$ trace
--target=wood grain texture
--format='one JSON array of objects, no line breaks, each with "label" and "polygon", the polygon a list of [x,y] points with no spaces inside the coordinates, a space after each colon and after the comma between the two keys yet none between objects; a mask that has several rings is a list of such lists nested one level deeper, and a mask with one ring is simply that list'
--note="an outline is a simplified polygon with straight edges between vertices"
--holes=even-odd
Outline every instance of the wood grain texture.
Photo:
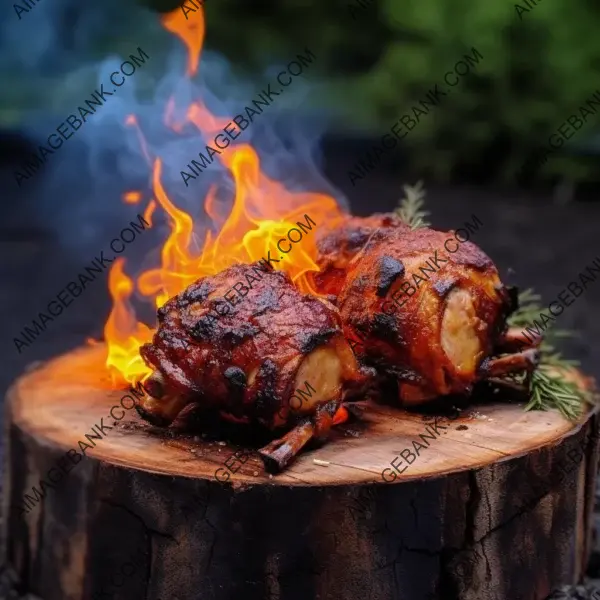
[{"label": "wood grain texture", "polygon": [[[47,600],[84,600],[99,598],[158,600],[227,599],[270,600],[323,599],[418,600],[543,600],[561,583],[573,583],[580,577],[589,549],[589,529],[598,454],[598,411],[590,411],[577,423],[570,423],[554,412],[524,412],[520,405],[497,401],[469,407],[455,421],[444,420],[438,435],[393,482],[385,484],[380,473],[427,429],[421,415],[369,404],[361,423],[344,424],[326,446],[305,452],[283,474],[269,477],[252,448],[243,448],[251,457],[225,484],[215,480],[214,474],[240,446],[173,434],[147,426],[132,409],[119,424],[106,417],[125,392],[110,391],[108,382],[94,375],[88,365],[103,358],[102,346],[80,350],[42,365],[19,379],[9,391],[7,493],[4,509],[3,558],[16,569],[25,588]],[[101,418],[112,428],[63,479],[26,513],[21,510],[22,500],[66,451],[75,447]],[[315,464],[313,458],[328,462],[326,467]]]}]

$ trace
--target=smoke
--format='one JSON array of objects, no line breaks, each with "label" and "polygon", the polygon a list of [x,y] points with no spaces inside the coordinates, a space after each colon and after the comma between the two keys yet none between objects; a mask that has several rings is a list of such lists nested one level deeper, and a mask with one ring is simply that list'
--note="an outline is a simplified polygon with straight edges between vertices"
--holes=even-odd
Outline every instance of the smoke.
[{"label": "smoke", "polygon": [[[137,128],[124,123],[129,115],[135,115],[148,145],[149,156],[162,158],[162,182],[170,199],[201,224],[206,223],[202,205],[210,185],[217,184],[219,197],[230,203],[233,191],[230,176],[217,157],[207,170],[186,186],[180,172],[210,143],[215,134],[204,137],[190,124],[178,135],[163,123],[168,99],[174,98],[173,120],[183,122],[186,109],[193,100],[201,99],[213,114],[230,119],[241,112],[294,56],[279,58],[252,79],[241,77],[221,54],[203,48],[199,72],[190,82],[185,76],[187,53],[181,41],[161,27],[158,15],[136,5],[125,6],[118,0],[84,5],[73,0],[41,1],[27,13],[0,20],[0,72],[27,90],[28,102],[21,128],[39,144],[47,145],[47,139],[71,114],[80,118],[78,110],[97,90],[115,91],[57,151],[47,157],[42,167],[18,188],[32,208],[31,219],[53,229],[68,249],[91,251],[103,247],[118,225],[140,213],[140,205],[124,205],[121,195],[128,190],[141,189],[146,202],[151,196],[151,165],[142,151]],[[308,112],[318,94],[318,85],[309,83],[314,74],[308,68],[305,75],[294,78],[293,84],[244,131],[239,141],[252,144],[259,154],[263,171],[292,190],[328,193],[344,204],[342,197],[322,175],[320,141],[328,118]],[[120,71],[123,62],[140,49],[150,57],[117,89],[110,83],[111,74]],[[154,245],[159,246],[168,230],[160,209],[155,214]],[[18,189],[13,173],[9,185]],[[233,19],[230,26],[245,26]],[[210,9],[206,27],[210,30]]]}]

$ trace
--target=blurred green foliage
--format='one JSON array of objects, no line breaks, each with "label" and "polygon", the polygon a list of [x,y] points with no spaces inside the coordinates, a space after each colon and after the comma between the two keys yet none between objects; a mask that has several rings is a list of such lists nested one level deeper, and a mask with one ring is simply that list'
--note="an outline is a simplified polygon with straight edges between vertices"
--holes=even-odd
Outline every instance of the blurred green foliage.
[{"label": "blurred green foliage", "polygon": [[[438,81],[442,85],[444,74],[474,46],[484,57],[474,69],[406,138],[413,164],[442,178],[458,165],[484,166],[498,177],[510,181],[535,152],[547,147],[548,137],[600,87],[600,34],[600,4],[591,0],[573,0],[568,3],[542,0],[532,9],[522,2],[521,17],[513,4],[502,0],[470,1],[424,0],[403,3],[397,0],[360,0],[364,8],[355,0],[308,2],[301,0],[206,0],[207,44],[237,62],[254,68],[274,60],[287,61],[307,45],[319,58],[312,73],[319,71],[328,91],[318,99],[335,107],[347,128],[382,134]],[[591,167],[578,158],[551,158],[540,175],[565,174],[579,180],[591,175]],[[595,115],[569,140],[576,149],[599,133],[600,115]]]},{"label": "blurred green foliage", "polygon": [[[444,74],[474,48],[484,56],[476,66],[405,138],[411,162],[421,173],[443,179],[460,167],[474,169],[511,181],[539,150],[547,149],[548,137],[600,87],[600,4],[593,0],[573,0],[569,3],[541,0],[519,16],[514,3],[498,0],[475,2],[464,0],[420,0],[416,2],[393,0],[329,0],[323,3],[304,0],[205,0],[207,47],[223,53],[235,67],[259,74],[268,64],[284,64],[308,48],[318,57],[305,76],[319,82],[303,108],[313,105],[330,107],[338,119],[339,133],[381,136],[437,83],[442,87]],[[161,26],[155,14],[140,10],[140,5],[155,11],[168,11],[177,6],[178,0],[134,0],[124,5],[120,0],[106,0],[102,13],[113,26],[103,28],[100,37],[90,38],[91,59],[118,52],[126,56],[140,44],[153,58],[136,77],[136,88],[141,84],[143,95],[151,98],[168,64],[169,49],[178,44]],[[60,115],[96,85],[92,72],[70,77],[70,65],[63,61],[56,73],[41,65],[35,72],[21,72],[20,65],[5,68],[2,79],[7,83],[0,101],[0,121],[16,125],[22,112],[34,107],[51,108]],[[539,175],[564,174],[576,179],[589,178],[595,161],[574,157],[579,147],[596,140],[596,158],[600,152],[600,114],[596,114],[568,142],[574,151],[568,156],[552,155]],[[76,18],[64,12],[60,37],[80,29]],[[85,14],[86,8],[77,3],[77,10]],[[77,50],[74,61],[84,56]]]}]

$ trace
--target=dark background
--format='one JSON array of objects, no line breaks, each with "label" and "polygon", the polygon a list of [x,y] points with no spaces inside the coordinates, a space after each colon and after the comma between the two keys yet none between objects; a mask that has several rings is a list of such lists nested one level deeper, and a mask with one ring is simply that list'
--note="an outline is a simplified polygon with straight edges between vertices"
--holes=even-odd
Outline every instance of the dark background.
[{"label": "dark background", "polygon": [[[593,259],[600,256],[600,207],[597,184],[600,125],[597,114],[544,170],[530,172],[523,188],[516,185],[514,175],[557,127],[600,86],[599,4],[580,0],[561,6],[545,1],[519,18],[512,4],[493,0],[484,4],[423,0],[415,5],[382,0],[351,13],[352,2],[312,3],[288,0],[253,2],[207,0],[207,49],[193,93],[202,98],[206,92],[220,114],[235,114],[236,99],[252,98],[251,90],[263,88],[267,66],[284,64],[308,46],[318,58],[298,87],[295,106],[285,105],[252,131],[252,142],[260,146],[271,120],[307,177],[307,189],[331,192],[357,214],[392,210],[402,195],[402,184],[423,179],[435,229],[457,228],[475,213],[484,224],[474,240],[496,262],[505,282],[536,289],[547,305]],[[189,161],[198,139],[192,132],[176,140],[162,125],[163,105],[183,73],[185,54],[180,42],[161,28],[154,10],[168,7],[156,1],[152,7],[110,1],[86,4],[68,0],[46,0],[18,19],[11,4],[0,8],[0,180],[3,202],[0,224],[0,300],[4,351],[0,379],[3,392],[28,364],[67,351],[91,337],[99,339],[110,307],[105,274],[98,279],[20,355],[12,340],[110,241],[140,210],[121,203],[123,192],[138,188],[151,198],[147,170],[134,135],[122,125],[125,114],[138,113],[153,147],[170,168],[164,182],[173,187],[172,200],[202,221],[201,206],[207,188],[183,188],[178,169]],[[410,143],[352,188],[347,173],[370,141],[380,136],[463,55],[476,46],[485,58],[446,104],[410,134]],[[35,143],[45,139],[106,77],[106,62],[116,55],[126,57],[140,45],[152,59],[124,84],[121,97],[103,108],[49,160],[43,171],[20,187],[15,183],[14,170]],[[594,282],[557,320],[557,325],[579,334],[561,345],[567,357],[580,360],[585,372],[600,377],[600,284]],[[158,214],[152,236],[136,244],[126,258],[140,268],[148,252],[164,240],[165,220]],[[273,158],[264,155],[265,166],[285,179],[291,174]],[[333,187],[320,181],[317,172],[325,173]],[[305,167],[310,149],[316,162]]]}]

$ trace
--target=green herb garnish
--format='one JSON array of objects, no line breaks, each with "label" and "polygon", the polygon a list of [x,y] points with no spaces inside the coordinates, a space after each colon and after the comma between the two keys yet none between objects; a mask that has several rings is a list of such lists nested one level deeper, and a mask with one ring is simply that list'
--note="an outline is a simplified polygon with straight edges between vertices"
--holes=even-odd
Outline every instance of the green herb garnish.
[{"label": "green herb garnish", "polygon": [[413,229],[431,226],[427,218],[431,212],[424,210],[425,202],[425,193],[422,181],[420,181],[413,187],[404,184],[403,188],[405,196],[400,202],[399,206],[394,212],[399,216],[401,220]]},{"label": "green herb garnish", "polygon": [[[541,356],[540,363],[531,376],[531,398],[524,410],[546,410],[553,408],[558,410],[568,419],[575,420],[581,415],[585,404],[594,402],[592,395],[589,391],[583,389],[565,377],[565,372],[579,366],[579,362],[563,358],[561,354],[555,350],[554,344],[559,338],[573,337],[573,333],[566,330],[551,328],[546,333],[540,346]],[[521,328],[529,326],[539,315],[543,308],[540,303],[541,297],[531,289],[527,289],[519,293],[519,308],[508,319],[508,325],[512,327]]]}]

